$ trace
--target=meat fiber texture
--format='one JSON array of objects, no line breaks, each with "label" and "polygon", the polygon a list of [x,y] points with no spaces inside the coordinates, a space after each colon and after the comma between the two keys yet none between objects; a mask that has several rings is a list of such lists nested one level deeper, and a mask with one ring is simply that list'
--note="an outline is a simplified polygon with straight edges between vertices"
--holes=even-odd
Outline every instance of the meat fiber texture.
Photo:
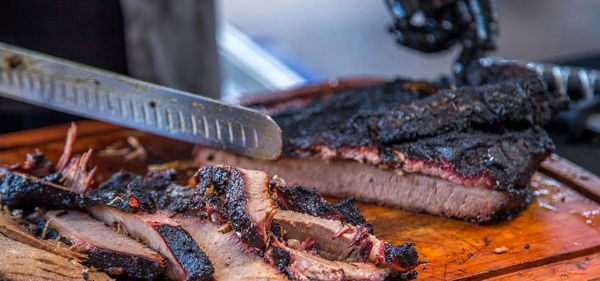
[{"label": "meat fiber texture", "polygon": [[[392,276],[411,275],[414,268],[418,263],[418,255],[412,243],[393,245],[380,240],[370,233],[371,227],[366,225],[362,215],[351,199],[343,200],[337,204],[329,203],[313,190],[298,186],[286,186],[284,180],[276,177],[270,178],[265,172],[240,169],[229,166],[213,166],[200,169],[189,181],[195,193],[185,195],[198,198],[206,203],[206,216],[203,212],[199,217],[206,217],[215,222],[228,224],[225,231],[231,230],[247,248],[262,253],[266,253],[267,260],[281,272],[292,279],[301,280],[311,279],[316,280],[384,280]],[[284,252],[291,257],[288,261],[278,255]],[[199,228],[207,223],[196,224]],[[202,240],[213,239],[213,237],[207,237]]]},{"label": "meat fiber texture", "polygon": [[[263,169],[291,180],[306,179],[300,184],[315,185],[322,194],[337,196],[354,196],[360,201],[469,220],[475,222],[485,222],[498,218],[510,218],[526,207],[532,197],[527,183],[541,161],[554,150],[553,142],[541,126],[547,123],[556,112],[567,106],[567,96],[555,91],[548,91],[545,82],[532,70],[511,64],[499,66],[481,67],[469,75],[468,84],[447,86],[443,83],[435,83],[401,80],[369,87],[338,92],[330,97],[317,95],[310,101],[283,107],[272,104],[254,105],[270,114],[283,130],[284,150],[281,158],[274,162],[255,161],[200,148],[197,156],[200,163],[213,164],[217,162],[255,169]],[[368,169],[365,165],[393,173],[382,173]],[[339,160],[361,163],[357,168]],[[469,208],[467,201],[477,201]],[[427,194],[420,197],[414,193]]]},{"label": "meat fiber texture", "polygon": [[[203,167],[190,178],[186,187],[175,184],[176,176],[172,171],[154,171],[142,176],[122,171],[113,175],[109,180],[90,190],[90,180],[96,168],[89,169],[87,165],[91,152],[70,158],[75,129],[71,128],[62,163],[76,163],[76,169],[62,167],[54,171],[36,168],[45,161],[36,161],[10,169],[0,169],[0,204],[10,208],[20,208],[29,224],[29,230],[45,241],[39,239],[20,227],[11,217],[0,217],[0,234],[44,250],[52,248],[48,241],[70,245],[67,251],[51,251],[60,255],[85,259],[85,264],[101,269],[112,275],[148,279],[164,277],[169,280],[354,280],[388,280],[392,278],[415,278],[414,268],[419,264],[417,251],[412,243],[393,245],[378,239],[350,197],[335,204],[328,202],[316,190],[297,186],[287,186],[284,180],[261,171],[241,169],[230,166]],[[39,169],[42,178],[28,174]]]}]

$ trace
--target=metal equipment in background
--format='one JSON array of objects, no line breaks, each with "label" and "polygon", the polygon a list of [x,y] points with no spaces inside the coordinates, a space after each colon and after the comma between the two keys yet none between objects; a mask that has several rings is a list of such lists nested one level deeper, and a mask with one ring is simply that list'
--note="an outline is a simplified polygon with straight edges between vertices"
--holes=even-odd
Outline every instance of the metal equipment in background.
[{"label": "metal equipment in background", "polygon": [[[471,63],[478,60],[483,64],[504,63],[508,60],[497,58],[486,57],[487,52],[497,49],[498,41],[498,16],[496,0],[453,0],[431,1],[405,0],[384,0],[393,17],[393,22],[388,29],[399,44],[425,53],[444,51],[457,44],[462,46],[462,50],[453,67],[456,79],[463,80],[463,75]],[[569,110],[560,113],[553,121],[553,125],[567,129],[570,140],[581,140],[587,131],[600,134],[600,99],[597,94],[600,90],[600,71],[578,67],[563,66],[547,63],[512,61],[523,64],[536,70],[543,76],[551,90],[557,90],[567,94],[571,101]]]}]

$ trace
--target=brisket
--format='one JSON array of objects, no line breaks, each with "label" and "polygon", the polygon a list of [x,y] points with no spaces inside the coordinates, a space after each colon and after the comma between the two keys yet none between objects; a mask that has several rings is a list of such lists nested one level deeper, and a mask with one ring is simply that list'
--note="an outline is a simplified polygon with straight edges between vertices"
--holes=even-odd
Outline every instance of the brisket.
[{"label": "brisket", "polygon": [[381,168],[352,161],[337,159],[326,160],[309,158],[284,157],[276,161],[267,161],[257,160],[213,149],[203,148],[196,153],[198,161],[204,163],[224,163],[240,167],[250,167],[285,177],[288,182],[295,183],[316,187],[318,192],[324,195],[341,198],[354,196],[358,201],[377,204],[411,211],[422,212],[444,216],[464,219],[476,223],[486,222],[496,219],[508,219],[517,214],[527,206],[533,195],[529,188],[520,189],[521,192],[508,193],[487,188],[474,187],[456,183],[436,177],[417,173],[403,173],[397,170]]},{"label": "brisket", "polygon": [[114,231],[101,222],[96,220],[85,214],[75,211],[48,211],[44,217],[49,224],[68,245],[75,248],[88,255],[88,259],[87,264],[111,274],[127,276],[135,278],[154,279],[160,275],[164,270],[167,262],[165,258],[141,243],[127,237]]},{"label": "brisket", "polygon": [[212,211],[223,220],[228,222],[240,239],[252,247],[259,249],[264,249],[267,243],[270,226],[270,220],[277,208],[270,196],[268,187],[269,177],[265,172],[238,169],[228,166],[203,167],[194,175],[190,181],[196,183],[197,193],[206,204],[210,218]]},{"label": "brisket", "polygon": [[320,256],[329,260],[338,261],[361,262],[369,262],[389,267],[402,272],[413,267],[418,258],[417,253],[412,244],[408,243],[398,246],[392,245],[380,240],[370,233],[368,229],[360,226],[355,226],[348,224],[344,224],[340,221],[321,218],[309,215],[291,211],[280,211],[274,216],[274,220],[281,226],[284,231],[283,236],[285,240],[292,239],[299,241],[305,241],[310,238],[313,244],[312,248],[316,250]]},{"label": "brisket", "polygon": [[280,273],[276,268],[268,264],[251,248],[242,242],[233,231],[225,233],[221,230],[219,225],[206,220],[176,216],[174,220],[187,230],[198,244],[207,254],[216,269],[213,276],[215,280],[224,281],[229,280],[233,281],[238,280],[288,280],[288,278]]},{"label": "brisket", "polygon": [[[204,198],[209,209],[220,215],[219,221],[229,224],[238,237],[250,247],[262,252],[264,246],[246,237],[262,237],[260,231],[268,232],[271,239],[259,241],[266,243],[267,253],[281,250],[276,250],[278,244],[285,243],[291,245],[298,262],[305,261],[300,264],[283,268],[271,258],[270,262],[289,277],[298,278],[302,276],[319,280],[342,280],[355,273],[374,274],[374,276],[389,276],[394,274],[407,273],[417,265],[418,255],[412,244],[406,243],[400,246],[395,246],[377,239],[364,224],[364,218],[350,200],[342,201],[339,205],[327,202],[313,190],[299,186],[287,187],[284,180],[274,177],[270,179],[264,172],[237,169],[229,166],[211,166],[200,169],[189,182],[196,183],[197,194],[209,194]],[[311,263],[329,268],[319,275],[308,265]],[[300,211],[281,210],[275,206],[275,200],[284,209],[296,209]],[[247,228],[246,232],[236,231],[241,226]],[[240,221],[245,221],[246,225],[241,225]],[[241,208],[238,212],[232,208]],[[347,222],[355,221],[356,225]]]},{"label": "brisket", "polygon": [[[132,212],[124,211],[121,205],[105,204],[98,198],[78,194],[67,188],[41,179],[18,173],[4,171],[3,175],[0,181],[0,192],[2,203],[14,208],[20,208],[30,210],[36,207],[43,207],[49,209],[65,209],[84,210],[90,213],[95,217],[109,225],[115,225],[124,230],[133,237],[142,240],[165,256],[169,261],[165,274],[170,280],[209,280],[214,269],[208,258],[193,240],[187,232],[166,216],[158,213],[154,214],[149,214],[136,209]],[[124,200],[118,196],[113,199],[111,203]]]},{"label": "brisket", "polygon": [[87,210],[93,216],[109,225],[114,225],[121,229],[133,237],[141,240],[145,243],[165,256],[169,261],[165,274],[165,277],[171,280],[210,280],[214,269],[208,257],[200,248],[187,231],[180,226],[166,215],[160,213],[150,214],[136,214],[123,212],[116,209],[98,205]]},{"label": "brisket", "polygon": [[57,241],[47,241],[38,239],[18,223],[17,220],[10,215],[0,211],[0,235],[3,235],[11,239],[45,251],[64,257],[70,260],[82,260],[86,258],[86,255],[66,248],[57,247]]},{"label": "brisket", "polygon": [[16,172],[12,172],[0,169],[0,204],[9,206],[15,208],[30,210],[36,207],[43,207],[49,209],[69,209],[80,210],[92,204],[94,200],[81,194],[78,194],[63,186],[28,175]]},{"label": "brisket", "polygon": [[219,163],[263,170],[283,177],[292,182],[315,187],[321,194],[338,197],[353,196],[359,201],[459,218],[478,223],[513,217],[530,203],[531,192],[527,185],[529,180],[541,161],[555,149],[553,143],[541,126],[550,120],[552,115],[566,106],[567,96],[555,91],[548,91],[545,83],[533,71],[513,65],[480,67],[470,76],[468,84],[450,87],[441,84],[400,80],[385,84],[339,92],[328,98],[318,96],[303,105],[284,108],[271,104],[263,109],[270,113],[283,130],[284,148],[282,157],[275,161],[255,160],[208,148],[197,148],[197,162],[208,165]]},{"label": "brisket", "polygon": [[152,213],[158,209],[163,209],[164,201],[162,197],[164,191],[176,178],[176,172],[170,169],[162,172],[151,172],[144,176],[133,174],[122,170],[112,175],[109,180],[100,184],[97,189],[92,192],[93,196],[106,204],[126,212],[141,211]]},{"label": "brisket", "polygon": [[[444,89],[435,94],[421,99],[417,99],[382,112],[361,112],[356,114],[346,122],[329,127],[323,126],[315,127],[314,131],[303,133],[306,137],[294,138],[286,138],[288,146],[302,148],[313,145],[340,146],[376,146],[409,141],[450,132],[461,132],[467,130],[498,126],[520,129],[537,124],[545,124],[550,120],[552,113],[564,107],[564,102],[553,98],[553,92],[547,91],[545,83],[540,78],[527,76],[503,81],[496,84],[463,87],[456,90]],[[281,124],[289,123],[280,116],[275,114],[274,119]],[[282,131],[290,130],[287,126],[282,125]]]},{"label": "brisket", "polygon": [[[353,225],[366,225],[365,219],[358,208],[354,204],[354,197],[350,197],[335,204],[326,200],[317,192],[315,188],[306,188],[302,186],[286,186],[284,182],[278,182],[272,178],[270,182],[270,190],[275,193],[274,198],[275,196],[279,209],[288,210],[304,213],[319,217],[338,220],[349,223]],[[273,178],[281,180],[276,176]]]},{"label": "brisket", "polygon": [[[163,277],[172,280],[229,280],[250,279],[273,280],[383,280],[391,278],[412,276],[418,257],[413,245],[409,243],[397,246],[378,240],[351,198],[333,204],[323,199],[316,190],[298,186],[288,186],[283,179],[268,176],[265,172],[235,168],[230,166],[217,166],[201,168],[189,181],[188,186],[178,186],[168,172],[153,172],[143,177],[121,171],[94,190],[88,190],[94,171],[86,166],[92,152],[70,158],[72,139],[63,154],[59,171],[46,176],[42,179],[14,171],[2,170],[0,174],[0,197],[3,203],[30,211],[40,207],[34,214],[27,217],[32,230],[43,238],[69,245],[71,249],[85,254],[87,265],[100,268],[110,274],[138,278],[157,278],[165,269]],[[17,236],[14,228],[0,227],[0,232]],[[43,208],[71,210],[45,212]],[[75,210],[89,212],[96,220]],[[30,235],[34,241],[44,243],[50,240],[41,241]],[[209,259],[209,255],[215,260],[214,265]]]},{"label": "brisket", "polygon": [[366,263],[331,261],[301,250],[292,249],[275,240],[273,245],[266,253],[267,259],[272,265],[277,267],[282,272],[288,275],[290,279],[301,280],[335,281],[350,280],[371,280],[375,281],[392,279],[402,275],[393,272],[388,268],[377,267],[374,263]]}]

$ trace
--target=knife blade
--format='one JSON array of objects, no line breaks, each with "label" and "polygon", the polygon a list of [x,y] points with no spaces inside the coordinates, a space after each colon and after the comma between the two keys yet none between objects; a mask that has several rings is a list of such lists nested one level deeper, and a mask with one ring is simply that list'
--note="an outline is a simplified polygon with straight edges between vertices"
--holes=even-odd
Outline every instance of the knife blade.
[{"label": "knife blade", "polygon": [[0,42],[0,96],[85,117],[109,122],[181,140],[218,148],[260,159],[275,159],[280,155],[282,147],[281,130],[271,117],[258,111],[240,106],[227,104],[219,101],[158,85],[138,80],[125,76],[6,44]]}]

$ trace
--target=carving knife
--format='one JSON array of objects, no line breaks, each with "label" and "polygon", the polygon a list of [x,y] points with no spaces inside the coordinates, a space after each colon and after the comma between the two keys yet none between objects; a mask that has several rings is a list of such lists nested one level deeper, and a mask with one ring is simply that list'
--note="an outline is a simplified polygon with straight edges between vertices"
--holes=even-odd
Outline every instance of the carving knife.
[{"label": "carving knife", "polygon": [[230,104],[139,80],[2,43],[0,43],[0,96],[72,114],[113,123],[185,141],[223,149],[259,159],[275,159],[280,155],[282,147],[281,129],[268,115],[252,109]]}]

